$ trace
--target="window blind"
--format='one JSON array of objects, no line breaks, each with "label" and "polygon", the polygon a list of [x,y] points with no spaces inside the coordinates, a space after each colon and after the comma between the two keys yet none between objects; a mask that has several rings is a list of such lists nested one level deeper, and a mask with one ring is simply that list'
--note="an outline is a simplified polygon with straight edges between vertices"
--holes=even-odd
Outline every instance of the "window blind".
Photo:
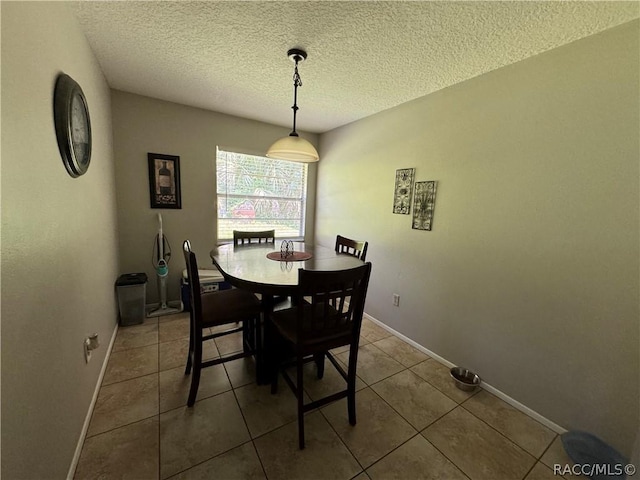
[{"label": "window blind", "polygon": [[307,164],[226,151],[218,149],[216,172],[217,194],[218,241],[233,239],[233,230],[256,231],[275,229],[275,237],[292,239],[304,237],[304,231],[307,185]]}]

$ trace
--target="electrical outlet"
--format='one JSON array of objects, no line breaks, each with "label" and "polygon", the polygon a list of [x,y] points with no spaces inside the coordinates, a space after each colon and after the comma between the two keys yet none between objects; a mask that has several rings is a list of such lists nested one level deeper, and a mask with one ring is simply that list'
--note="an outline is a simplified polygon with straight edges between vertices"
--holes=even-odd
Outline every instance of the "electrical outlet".
[{"label": "electrical outlet", "polygon": [[393,294],[393,306],[399,306],[400,299],[400,295],[398,294]]},{"label": "electrical outlet", "polygon": [[94,333],[85,338],[83,342],[85,358],[86,363],[89,363],[91,356],[92,350],[93,350],[99,347],[98,333]]},{"label": "electrical outlet", "polygon": [[92,354],[91,350],[88,349],[88,345],[86,341],[86,339],[83,343],[84,348],[84,352],[85,358],[86,363],[89,363],[91,359],[91,354]]}]

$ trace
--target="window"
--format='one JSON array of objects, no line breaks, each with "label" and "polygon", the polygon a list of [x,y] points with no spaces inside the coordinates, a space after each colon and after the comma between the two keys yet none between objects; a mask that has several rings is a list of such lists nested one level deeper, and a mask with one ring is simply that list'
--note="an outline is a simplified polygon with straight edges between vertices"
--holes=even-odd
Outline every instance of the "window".
[{"label": "window", "polygon": [[217,150],[217,195],[218,241],[233,239],[233,230],[256,231],[275,229],[276,238],[302,238],[304,233],[307,181],[307,164]]}]

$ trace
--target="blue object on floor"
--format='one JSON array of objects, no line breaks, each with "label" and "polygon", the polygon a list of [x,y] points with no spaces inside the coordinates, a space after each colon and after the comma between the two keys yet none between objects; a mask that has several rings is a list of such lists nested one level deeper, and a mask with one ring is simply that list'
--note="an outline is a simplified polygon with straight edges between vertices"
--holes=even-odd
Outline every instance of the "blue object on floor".
[{"label": "blue object on floor", "polygon": [[588,477],[594,480],[623,480],[627,478],[623,468],[627,465],[628,460],[624,457],[615,449],[597,437],[589,433],[581,431],[570,431],[561,435],[561,440],[566,452],[573,462],[578,465],[590,465],[593,469],[594,474]]}]

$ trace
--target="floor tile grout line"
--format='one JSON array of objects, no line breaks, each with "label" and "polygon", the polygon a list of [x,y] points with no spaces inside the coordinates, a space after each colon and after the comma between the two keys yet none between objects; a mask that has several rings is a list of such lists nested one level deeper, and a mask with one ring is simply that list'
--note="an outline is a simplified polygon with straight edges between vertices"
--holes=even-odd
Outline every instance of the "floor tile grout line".
[{"label": "floor tile grout line", "polygon": [[371,344],[375,346],[395,360],[394,358],[391,353],[387,352],[380,347],[375,344],[381,342],[390,338],[394,338],[410,347],[413,350],[421,355],[423,355],[428,358],[425,358],[409,365],[405,365],[402,361],[396,360],[399,363],[408,368],[414,367],[414,366],[427,360],[433,358],[428,355],[416,349],[398,337],[394,335],[390,336],[392,337],[387,337],[372,343]]},{"label": "floor tile grout line", "polygon": [[[382,380],[376,383],[369,386],[368,387],[402,418],[413,428],[419,433],[420,433],[448,414],[460,405],[457,405],[451,409],[444,413],[438,416],[435,420],[431,421],[428,425],[420,429],[414,426],[409,420],[374,389],[372,387],[385,380]],[[397,374],[402,373],[401,371]],[[390,376],[386,378],[391,378]]]},{"label": "floor tile grout line", "polygon": [[159,414],[155,414],[143,418],[137,419],[128,423],[114,427],[99,433],[95,434],[90,437],[87,437],[85,441],[91,438],[92,439],[99,436],[110,433],[114,431],[122,428],[129,427],[138,423],[151,419],[155,417],[159,417]]},{"label": "floor tile grout line", "polygon": [[[534,465],[534,467],[539,463],[553,472],[552,467],[551,467],[542,461],[542,457],[551,449],[551,447],[556,440],[561,436],[560,434],[556,434],[554,438],[541,455],[540,457]],[[556,475],[554,472],[554,476],[556,476],[562,479],[568,478],[562,475],[558,474]]]},{"label": "floor tile grout line", "polygon": [[[267,473],[262,459],[259,453],[253,437],[249,428],[247,420],[243,411],[236,393],[236,389],[240,387],[234,387],[230,376],[228,371],[227,371],[225,363],[222,363],[223,367],[227,376],[228,380],[239,410],[241,414],[247,430],[251,444],[260,464],[263,473],[266,479],[268,479]],[[221,355],[216,342],[216,347],[221,357]],[[254,382],[247,384],[248,385],[252,385]],[[258,359],[253,359],[256,361]],[[242,387],[246,386],[245,384]],[[257,365],[256,370],[257,372]]]},{"label": "floor tile grout line", "polygon": [[556,435],[558,435],[557,433],[536,419],[524,412],[517,409],[494,394],[484,389],[480,386],[475,392],[475,393],[460,403],[460,405],[466,403],[471,399],[484,392],[488,395],[496,398],[497,400],[506,404],[508,409],[512,409],[516,412],[531,420],[537,424],[545,429],[550,431]]},{"label": "floor tile grout line", "polygon": [[163,480],[169,480],[174,477],[190,470],[196,467],[215,459],[224,455],[228,453],[237,448],[239,448],[252,442],[251,438],[246,441],[228,449],[221,452],[211,457],[209,457],[199,462],[189,466],[180,471],[175,473]]},{"label": "floor tile grout line", "polygon": [[[403,372],[406,370],[412,371],[409,369],[412,368],[398,362],[403,368],[401,371],[394,373],[375,382],[371,384],[367,384],[361,377],[361,379],[366,386],[364,387],[371,389],[373,393],[377,396],[395,412],[412,428],[417,432],[408,439],[392,449],[391,451],[384,455],[367,468],[369,468],[395,450],[416,436],[422,434],[420,433],[437,421],[441,418],[457,408],[460,404],[456,401],[452,399],[456,404],[454,408],[443,414],[424,428],[425,429],[420,430],[415,427],[391,405],[374,390],[373,390],[372,386],[385,380],[393,376]],[[366,470],[359,461],[354,454],[345,443],[342,438],[325,415],[324,416],[323,408],[318,408],[317,411],[319,411],[333,430],[343,444],[358,463],[361,467],[363,472],[366,472]],[[262,436],[272,432],[289,424],[297,421],[298,420],[293,420],[282,425],[270,431],[260,435],[260,437],[255,437],[254,441]],[[371,343],[368,344],[373,346],[377,349],[384,354],[392,358],[387,352],[385,352]],[[458,470],[462,471],[457,465],[445,456]],[[444,392],[442,392],[434,385],[431,386],[434,388],[444,394]],[[426,382],[426,380],[416,374],[420,378]],[[422,361],[425,361],[431,359],[430,357]],[[414,366],[418,364],[423,362],[417,362]],[[305,388],[304,391],[309,395]],[[360,392],[365,389],[361,389]]]},{"label": "floor tile grout line", "polygon": [[[522,446],[515,442],[515,440],[511,439],[491,425],[468,410],[463,407],[463,403],[467,402],[471,398],[472,398],[480,392],[480,390],[476,391],[475,393],[459,403],[456,400],[456,405],[455,407],[439,417],[424,428],[425,429],[418,430],[399,412],[390,404],[375,391],[372,387],[377,384],[390,377],[386,377],[386,378],[367,386],[374,392],[374,393],[405,421],[420,434],[432,425],[453,411],[458,408],[462,408],[476,418],[484,423],[504,438],[517,447],[525,453],[536,460],[532,466],[529,470],[530,471],[535,465],[539,460],[536,456],[532,454]],[[405,370],[411,371],[409,366]],[[434,384],[433,387],[440,391]],[[422,378],[414,372],[411,372],[418,376],[418,377]],[[403,372],[397,372],[395,375]],[[455,466],[460,469],[457,465]],[[549,444],[547,448],[551,445]],[[396,449],[400,447],[398,446]],[[452,462],[454,465],[456,464]],[[440,392],[443,393],[445,392]]]},{"label": "floor tile grout line", "polygon": [[[132,377],[126,378],[116,381],[112,381],[109,383],[105,383],[104,377],[100,387],[114,385],[125,381],[134,379],[154,374],[155,373],[159,373],[159,347],[158,350],[158,362],[156,366],[156,370],[151,372],[138,374]],[[137,349],[147,348],[157,346],[154,344],[140,347],[136,347],[126,350],[122,350],[114,353],[117,354],[127,352]],[[105,370],[105,376],[106,378],[106,373],[109,369],[111,362],[113,358],[113,352],[109,359],[107,367]]]},{"label": "floor tile grout line", "polygon": [[[139,422],[139,421],[146,420],[155,416],[160,416],[159,409],[158,407],[158,413],[141,418],[134,420],[124,424],[113,427],[101,432],[90,435],[87,435],[85,440],[102,434],[116,430],[116,429],[132,425]],[[146,376],[150,376],[155,374],[144,375]],[[111,384],[107,386],[115,385],[116,384]],[[141,376],[136,378],[142,378]],[[93,421],[93,414],[92,419]]]},{"label": "floor tile grout line", "polygon": [[[466,409],[460,404],[453,409],[446,414],[448,414],[459,408],[461,408],[470,414],[496,432],[502,437],[521,450],[530,457],[534,459],[534,463],[527,472],[528,473],[535,465],[539,460],[534,456],[520,446],[480,418],[479,418],[471,412]],[[439,449],[438,449],[436,445],[431,442],[429,442],[448,459],[461,470],[456,464]],[[422,434],[431,426],[435,423],[435,422],[428,427],[419,432]],[[518,480],[526,479],[526,474],[523,478]],[[438,420],[442,419],[445,415]]]},{"label": "floor tile grout line", "polygon": [[[350,454],[358,464],[362,470],[362,471],[355,475],[356,476],[365,471],[361,464],[353,453],[345,443],[341,436],[339,434],[328,419],[323,413],[322,408],[318,408],[311,411],[305,413],[305,417],[309,414],[316,412],[320,414],[324,419],[335,434],[338,439],[345,447]],[[255,447],[255,442],[261,438],[273,433],[278,430],[282,429],[290,425],[295,423],[297,426],[297,418],[286,422],[266,432],[262,433],[251,440]],[[258,454],[258,456],[262,465],[262,460]],[[268,479],[268,477],[265,469],[265,475]],[[331,405],[336,402],[333,402],[328,405]]]},{"label": "floor tile grout line", "polygon": [[360,461],[354,453],[349,447],[334,426],[323,412],[324,408],[326,408],[330,405],[332,405],[336,402],[333,402],[325,406],[317,409],[320,414],[324,419],[333,431],[336,436],[349,453],[360,467],[362,471],[355,476],[359,475],[361,473],[366,472],[366,470]]},{"label": "floor tile grout line", "polygon": [[519,444],[513,439],[509,438],[507,435],[500,431],[495,427],[490,424],[486,421],[467,409],[461,404],[458,406],[488,426],[504,438],[528,455],[538,461],[539,459],[537,456],[531,453],[525,448]]},{"label": "floor tile grout line", "polygon": [[[390,451],[377,460],[368,467],[366,468],[370,468],[374,465],[379,462],[383,459],[418,435],[421,435],[421,431],[415,427],[399,412],[388,402],[382,397],[370,385],[369,387],[372,392],[382,401],[386,404],[408,424],[417,432],[409,438],[395,447]],[[447,414],[443,414],[440,418]]]},{"label": "floor tile grout line", "polygon": [[417,436],[421,434],[418,430],[417,432],[406,440],[402,442],[391,450],[376,460],[370,465],[366,468],[369,469],[383,460],[408,442],[415,438]]},{"label": "floor tile grout line", "polygon": [[251,439],[251,444],[262,469],[265,479],[269,480],[268,479],[268,476],[262,459],[259,453],[254,439]]},{"label": "floor tile grout line", "polygon": [[[398,412],[376,392],[371,387],[376,384],[390,377],[386,377],[370,385],[365,382],[361,379],[366,386],[365,389],[368,388],[376,395],[395,412],[416,431],[416,435],[420,434],[420,431],[415,428],[411,423]],[[366,473],[366,470],[360,462],[355,455],[349,448],[344,441],[337,430],[333,426],[327,417],[324,415],[323,408],[319,408],[318,410],[329,424],[336,434],[340,440],[351,454],[356,460],[363,470],[361,473]],[[408,441],[416,436],[414,435],[408,439],[374,462],[367,468],[369,468]],[[392,375],[391,376],[395,375],[403,371],[409,369],[406,366],[403,370]],[[355,392],[356,394],[363,391],[364,389]],[[334,403],[333,401],[330,405]]]},{"label": "floor tile grout line", "polygon": [[478,390],[474,393],[468,397],[461,401],[459,401],[454,398],[437,385],[428,379],[424,377],[418,373],[412,370],[411,369],[420,364],[429,361],[433,361],[439,364],[439,362],[431,357],[429,358],[413,366],[408,368],[412,372],[424,380],[441,393],[451,400],[455,402],[458,406],[465,402],[480,392]]},{"label": "floor tile grout line", "polygon": [[465,473],[453,460],[448,457],[442,452],[432,443],[426,438],[422,435],[422,431],[417,431],[415,435],[411,436],[411,437],[394,448],[389,452],[376,461],[367,468],[367,470],[375,465],[413,439],[419,436],[430,444],[434,448],[447,460],[459,471],[468,479],[471,477]]},{"label": "floor tile grout line", "polygon": [[543,451],[539,458],[536,460],[541,461],[542,457],[549,451],[551,447],[556,440],[556,439],[560,437],[560,435],[556,433],[553,439],[549,444]]},{"label": "floor tile grout line", "polygon": [[[109,387],[130,381],[146,377],[149,377],[153,375],[158,374],[161,372],[159,371],[154,371],[156,372],[151,372],[143,374],[138,376],[125,379],[121,380],[120,381],[107,384],[101,384],[100,387],[100,391],[101,391],[103,387]],[[173,367],[172,369],[174,368],[179,368],[177,367]],[[166,369],[168,370],[172,370],[170,369]],[[163,370],[161,371],[167,371]]]},{"label": "floor tile grout line", "polygon": [[[243,412],[239,404],[233,388],[201,399],[197,399],[193,407],[189,407],[185,405],[179,406],[162,413],[167,413],[176,410],[186,408],[195,408],[198,403],[224,394],[233,392],[235,399],[246,426],[249,436],[248,440],[221,452],[211,457],[209,457],[180,471],[173,474],[170,478],[189,470],[195,467],[227,453],[234,449],[242,446],[253,441]],[[231,386],[230,378],[224,369],[230,384]],[[259,454],[258,457],[260,461]],[[263,471],[264,473],[264,466]]]},{"label": "floor tile grout line", "polygon": [[126,347],[127,348],[120,347],[117,349],[115,349],[115,341],[114,344],[114,350],[112,350],[112,354],[125,352],[128,351],[138,348],[148,347],[151,346],[158,345],[158,341],[156,340],[154,341],[150,341],[150,343],[148,343]]},{"label": "floor tile grout line", "polygon": [[[233,393],[235,401],[239,411],[240,411],[246,429],[250,440],[253,441],[253,436],[249,427],[249,425],[244,412],[241,405],[240,404],[235,388],[232,388],[231,392]],[[229,378],[229,382],[231,385],[231,382]],[[253,384],[248,384],[251,385]]]},{"label": "floor tile grout line", "polygon": [[[354,453],[351,450],[339,433],[324,413],[323,410],[329,406],[334,404],[343,399],[339,399],[324,406],[317,408],[307,413],[318,412],[326,422],[339,440],[360,467],[362,472],[357,473],[352,479],[365,472],[365,469]],[[311,397],[304,387],[303,384],[303,392],[307,394],[311,399]],[[297,419],[285,424],[287,425],[294,422],[297,422]],[[356,390],[356,394],[358,393]]]},{"label": "floor tile grout line", "polygon": [[252,439],[252,441],[255,441],[260,439],[265,436],[270,434],[293,423],[298,421],[295,419],[293,420],[285,421],[285,423],[271,429],[271,430],[261,433]]},{"label": "floor tile grout line", "polygon": [[[379,347],[375,345],[375,343],[371,342],[373,343],[366,344],[363,346],[370,346],[377,350],[381,353],[385,355],[395,362],[399,364],[404,367],[404,365],[400,362],[394,358],[389,354],[383,350]],[[388,338],[390,337],[385,337]],[[383,340],[385,339],[380,339]]]},{"label": "floor tile grout line", "polygon": [[520,480],[525,480],[527,477],[535,467],[537,465],[538,461],[536,460],[533,464],[524,475]]},{"label": "floor tile grout line", "polygon": [[[381,378],[370,384],[366,381],[363,377],[356,374],[363,382],[366,386],[370,386],[393,376],[403,371],[408,369],[410,367],[403,367],[405,366],[396,361],[398,363],[402,366],[402,370],[392,373],[382,378]],[[345,363],[338,359],[335,359],[338,361],[344,365],[344,364]],[[384,352],[381,353],[383,353],[388,356],[390,356]]]},{"label": "floor tile grout line", "polygon": [[470,474],[468,474],[448,456],[441,450],[432,442],[427,438],[425,436],[423,433],[426,429],[426,428],[420,432],[418,433],[434,448],[456,468],[468,479],[472,478]]},{"label": "floor tile grout line", "polygon": [[[435,360],[430,357],[422,361],[415,364],[410,367],[405,367],[403,364],[403,370],[393,373],[374,382],[370,384],[365,381],[361,376],[360,379],[369,387],[388,379],[406,370],[408,370],[419,377],[445,396],[452,401],[456,403],[456,405],[460,405],[479,393],[476,392],[463,400],[459,401],[449,395],[437,385],[431,382],[430,381],[411,369],[418,365],[422,363],[431,360]],[[390,356],[386,352],[382,352],[388,356]]]},{"label": "floor tile grout line", "polygon": [[[418,432],[406,440],[370,465],[369,468],[379,462],[384,458],[418,435],[420,435],[432,445],[459,470],[466,476],[467,476],[459,467],[424,436],[424,433],[428,428],[459,407],[462,407],[463,410],[482,422],[508,441],[517,447],[535,460],[533,464],[526,473],[523,478],[525,478],[535,467],[537,463],[541,463],[541,458],[547,453],[558,436],[557,433],[540,455],[531,454],[530,452],[483,419],[464,407],[467,402],[481,391],[480,388],[477,392],[460,402],[450,397],[436,385],[432,383],[428,380],[414,372],[411,369],[419,364],[434,359],[429,357],[411,366],[407,366],[399,362],[404,368],[400,371],[378,380],[368,385],[362,378],[360,378],[365,385],[365,388],[369,388],[385,403],[414,429]],[[433,421],[422,430],[417,429],[388,402],[377,393],[372,387],[377,384],[393,376],[405,371],[409,370],[433,387],[439,392],[446,396],[455,402],[456,406],[451,410],[443,414]],[[159,450],[158,455],[159,463],[158,467],[160,470],[161,462],[160,427],[160,373],[161,373],[159,365],[160,361],[160,350],[158,347],[158,370],[149,374],[139,376],[106,385],[100,385],[100,393],[103,387],[113,385],[127,381],[156,374],[157,378],[158,413],[111,429],[99,433],[87,438],[96,437],[114,430],[125,427],[148,420],[148,419],[156,417],[158,424],[158,446]],[[255,445],[255,441],[261,437],[297,421],[296,419],[286,423],[255,438],[252,438],[244,414],[241,409],[239,403],[235,390],[241,387],[234,387],[228,372],[225,367],[225,373],[229,382],[231,389],[234,393],[234,397],[243,417],[247,431],[249,431],[249,440],[226,451],[218,454],[198,464],[203,463],[224,454],[233,449],[251,442],[260,462],[263,472],[266,478],[266,470]],[[351,451],[324,413],[322,408],[317,409],[334,432],[356,461],[362,470],[359,475],[366,470]],[[126,349],[119,350],[118,352],[140,348],[148,347],[168,342],[160,342],[159,331],[157,342],[146,345],[140,345]],[[368,343],[373,346],[378,350],[393,359],[390,354],[375,345],[373,341]],[[392,334],[387,337],[377,340],[378,341],[395,336]],[[213,397],[229,391],[224,392],[211,396]],[[523,413],[528,418],[532,418],[527,415]],[[175,407],[179,409],[184,407]],[[194,465],[188,468],[192,468],[196,465]],[[171,341],[177,340],[173,338]],[[364,345],[360,344],[359,347]],[[246,385],[252,385],[250,383]],[[547,467],[546,464],[542,463]]]},{"label": "floor tile grout line", "polygon": [[[450,410],[443,414],[423,429],[418,431],[417,435],[419,435],[423,438],[431,445],[445,458],[457,469],[466,477],[469,479],[472,478],[467,473],[450,458],[435,445],[423,434],[428,428],[459,407],[461,406],[456,401],[456,406]],[[433,385],[432,386],[437,389],[438,388]],[[390,404],[391,408],[394,408],[391,406]],[[413,438],[416,436],[412,437]]]}]

